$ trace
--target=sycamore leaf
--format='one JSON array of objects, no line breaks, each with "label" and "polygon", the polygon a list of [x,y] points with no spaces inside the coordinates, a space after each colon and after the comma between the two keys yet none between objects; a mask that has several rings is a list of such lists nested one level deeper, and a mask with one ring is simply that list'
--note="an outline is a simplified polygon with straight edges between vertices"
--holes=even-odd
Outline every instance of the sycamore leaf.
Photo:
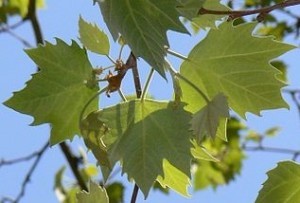
[{"label": "sycamore leaf", "polygon": [[182,195],[188,197],[190,197],[190,194],[188,192],[188,186],[190,186],[190,180],[188,176],[179,170],[175,167],[171,165],[168,161],[164,159],[163,162],[164,177],[160,176],[158,176],[157,180],[161,185],[164,189],[165,188],[167,187],[172,189]]},{"label": "sycamore leaf", "polygon": [[[39,67],[40,71],[33,75],[32,79],[27,82],[27,86],[21,91],[14,93],[13,97],[6,101],[5,105],[21,113],[27,114],[34,117],[34,121],[31,125],[37,125],[45,123],[50,123],[52,128],[50,140],[51,146],[67,139],[72,139],[74,135],[79,133],[79,128],[78,124],[80,112],[86,103],[98,90],[98,86],[89,87],[85,84],[95,79],[92,73],[92,67],[87,57],[85,50],[80,48],[73,40],[71,47],[61,40],[57,39],[57,44],[55,45],[48,43],[41,45],[37,48],[25,51]],[[98,100],[96,99],[87,107],[87,112],[96,109],[98,105]]]},{"label": "sycamore leaf", "polygon": [[[269,61],[294,48],[294,46],[278,42],[269,37],[254,37],[251,34],[256,24],[252,23],[243,24],[233,27],[231,23],[226,22],[221,25],[218,30],[211,30],[205,39],[195,46],[188,56],[189,60],[183,62],[180,70],[182,74],[201,89],[210,99],[221,92],[226,96],[230,107],[241,116],[244,117],[246,112],[250,112],[259,115],[261,110],[288,107],[280,93],[280,89],[285,85],[274,76],[280,72],[270,65]],[[189,104],[187,107],[194,110],[205,105],[202,98],[186,84],[182,82],[182,88],[184,95],[182,100]]]},{"label": "sycamore leaf", "polygon": [[106,185],[106,189],[109,199],[109,203],[123,203],[124,201],[124,196],[125,188],[123,184],[118,182],[115,182],[111,184],[107,186]]},{"label": "sycamore leaf", "polygon": [[273,169],[268,172],[268,180],[263,184],[263,188],[259,192],[259,194],[255,202],[258,203],[272,202],[273,203],[281,203],[283,202],[288,203],[292,203],[299,202],[300,196],[300,165],[294,162],[288,161],[279,162],[277,168]]},{"label": "sycamore leaf", "polygon": [[220,119],[223,118],[228,118],[229,116],[229,109],[226,98],[223,94],[219,94],[213,98],[209,103],[197,112],[194,115],[192,120],[191,121],[191,129],[194,133],[196,137],[196,141],[199,143],[202,141],[205,136],[207,136],[213,139],[216,137]]},{"label": "sycamore leaf", "polygon": [[85,21],[80,17],[79,22],[79,28],[80,40],[83,45],[89,50],[96,53],[103,55],[109,55],[109,49],[110,47],[108,38],[106,34],[95,25],[90,24]]},{"label": "sycamore leaf", "polygon": [[161,76],[165,77],[164,67],[164,56],[166,55],[164,45],[168,46],[168,42],[166,34],[167,30],[172,30],[187,33],[188,32],[179,20],[179,13],[176,8],[179,2],[172,0],[165,0],[163,1],[151,0],[93,0],[99,4],[104,19],[115,41],[119,36],[120,33],[133,52],[136,57],[140,56],[148,62],[155,70],[159,72]]},{"label": "sycamore leaf", "polygon": [[[198,15],[198,12],[205,2],[206,0],[179,0],[180,4],[177,8],[181,15],[186,18],[190,20],[191,20]],[[211,1],[212,0],[207,0],[209,1]]]},{"label": "sycamore leaf", "polygon": [[220,161],[216,158],[205,149],[205,147],[201,146],[200,147],[196,141],[192,141],[194,147],[191,150],[191,152],[194,158],[201,160],[211,161],[216,162]]},{"label": "sycamore leaf", "polygon": [[183,109],[183,105],[177,105],[174,108],[174,103],[160,102],[149,100],[142,101],[138,100],[131,100],[131,101],[119,104],[102,110],[99,114],[102,120],[108,120],[105,123],[110,129],[107,135],[107,140],[111,136],[117,135],[118,138],[108,151],[111,163],[114,163],[120,159],[123,167],[123,173],[127,173],[129,179],[133,179],[143,192],[146,197],[152,185],[158,176],[164,177],[163,160],[165,159],[188,177],[190,177],[190,162],[192,157],[190,151],[191,145],[190,141],[191,135],[189,129],[189,122],[191,118],[191,114]]},{"label": "sycamore leaf", "polygon": [[[215,188],[219,185],[227,184],[234,179],[236,175],[241,171],[242,162],[245,157],[241,148],[240,143],[240,136],[239,131],[245,128],[238,120],[234,118],[230,118],[228,124],[227,131],[229,143],[224,141],[225,140],[217,139],[212,142],[207,139],[203,141],[202,146],[214,157],[218,158],[218,161],[210,161],[199,159],[196,160],[194,165],[195,169],[194,180],[193,179],[194,184],[193,188],[196,190],[205,188],[210,185]],[[192,154],[195,155],[195,154],[192,148]],[[197,144],[194,140],[193,145]]]},{"label": "sycamore leaf", "polygon": [[[222,19],[225,15],[220,15],[202,14],[204,15],[199,15],[196,17],[192,19],[191,23],[192,27],[196,32],[200,30],[200,29],[211,28],[216,29],[216,21],[218,21]],[[220,0],[206,0],[203,5],[203,8],[208,9],[222,11],[226,11],[230,10],[230,8],[220,3]]]},{"label": "sycamore leaf", "polygon": [[109,203],[109,200],[105,189],[96,184],[97,183],[90,182],[89,192],[84,191],[78,192],[76,196],[78,201],[78,203],[93,203],[98,202],[105,203]]}]

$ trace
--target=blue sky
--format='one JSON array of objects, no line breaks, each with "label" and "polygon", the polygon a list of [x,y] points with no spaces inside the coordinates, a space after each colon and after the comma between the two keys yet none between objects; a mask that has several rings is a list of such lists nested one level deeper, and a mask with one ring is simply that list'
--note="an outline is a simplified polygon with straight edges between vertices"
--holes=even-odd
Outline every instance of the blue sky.
[{"label": "blue sky", "polygon": [[[225,202],[238,203],[250,203],[254,201],[261,186],[266,179],[265,172],[274,167],[279,160],[291,159],[291,155],[260,152],[247,152],[247,158],[244,163],[241,174],[228,186],[221,186],[215,191],[210,188],[204,191],[192,192],[192,198],[187,200],[174,192],[167,196],[159,192],[150,192],[148,199],[144,201],[140,192],[137,202],[174,202],[187,203],[204,202],[221,203]],[[78,20],[80,14],[87,21],[94,22],[108,33],[97,6],[93,6],[92,1],[78,0],[76,1],[47,1],[47,7],[38,13],[39,18],[45,39],[53,43],[56,36],[70,44],[72,39],[78,39]],[[50,127],[46,125],[32,127],[28,125],[33,121],[32,117],[20,114],[0,104],[0,110],[1,126],[0,158],[10,159],[22,156],[36,150],[46,142],[49,137]],[[35,65],[23,51],[24,47],[19,41],[6,34],[0,34],[0,57],[1,61],[0,98],[1,103],[11,97],[13,92],[24,88],[24,84],[36,70]],[[282,129],[277,137],[266,140],[265,144],[268,146],[284,148],[299,149],[300,143],[300,123],[296,108],[288,95],[284,95],[285,100],[290,104],[290,110],[283,109],[263,112],[263,116],[259,117],[249,114],[245,123],[258,132],[262,132],[266,129],[279,125]],[[53,189],[54,179],[54,173],[62,166],[67,164],[58,146],[54,146],[47,151],[28,185],[25,196],[21,202],[57,202]],[[12,166],[7,166],[0,168],[0,199],[3,195],[15,197],[20,188],[20,185],[29,166],[29,162]],[[289,89],[300,87],[300,81],[299,58],[300,50],[297,49],[286,54],[282,58],[288,65]],[[194,38],[189,36],[176,33],[168,32],[171,48],[186,55],[196,42],[204,36],[199,35]],[[171,94],[171,83],[168,84],[156,74],[149,91],[158,99],[168,99]],[[15,30],[21,36],[29,41],[34,45],[35,41],[29,22]],[[97,65],[108,63],[106,59],[91,54],[92,64]],[[126,183],[126,191],[125,202],[129,201],[133,185]],[[111,99],[103,99],[101,105],[111,104],[119,100],[114,94]],[[143,79],[150,69],[140,60],[140,65]],[[82,145],[82,141],[77,136],[72,143],[72,147],[76,149]],[[112,46],[112,56],[117,57],[118,46]],[[72,175],[68,170],[67,175],[68,184],[72,183]],[[132,76],[128,75],[124,82],[130,82]],[[132,88],[124,88],[129,93],[133,93]],[[173,60],[174,64],[178,67],[178,60]],[[162,92],[161,88],[162,84],[166,87]],[[300,8],[293,8],[300,13]],[[17,23],[18,18],[12,19]],[[123,59],[128,58],[125,53]],[[293,42],[291,37],[288,41]]]}]

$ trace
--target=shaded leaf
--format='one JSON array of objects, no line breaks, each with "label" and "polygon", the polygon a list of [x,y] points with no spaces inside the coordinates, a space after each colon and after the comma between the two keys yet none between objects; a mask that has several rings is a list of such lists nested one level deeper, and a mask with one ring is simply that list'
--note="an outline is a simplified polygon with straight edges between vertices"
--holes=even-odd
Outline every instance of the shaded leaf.
[{"label": "shaded leaf", "polygon": [[267,181],[263,183],[263,188],[259,192],[259,194],[255,202],[258,203],[272,202],[273,203],[283,203],[281,202],[290,203],[294,203],[299,201],[300,197],[300,167],[297,163],[289,161],[285,161],[278,163],[277,167],[271,170],[267,173],[268,177]]},{"label": "shaded leaf", "polygon": [[190,180],[188,176],[179,170],[175,167],[171,165],[168,161],[164,159],[163,162],[164,177],[160,176],[158,176],[157,180],[161,185],[163,188],[167,188],[167,187],[172,189],[178,193],[186,197],[190,197],[190,195],[188,192],[188,186],[190,186]]},{"label": "shaded leaf", "polygon": [[196,136],[196,140],[199,144],[203,139],[206,136],[213,139],[216,137],[217,130],[220,123],[221,122],[219,122],[221,118],[228,118],[229,116],[229,109],[226,98],[223,94],[219,94],[213,98],[208,104],[195,113],[191,122],[191,128]]},{"label": "shaded leaf", "polygon": [[[252,23],[243,24],[232,28],[231,23],[223,23],[218,30],[211,30],[205,39],[195,46],[188,56],[189,60],[183,62],[181,69],[181,73],[211,98],[221,92],[227,97],[230,107],[241,116],[244,117],[246,112],[250,112],[259,115],[261,110],[288,107],[280,93],[280,89],[285,85],[274,77],[280,72],[269,65],[269,61],[294,48],[294,46],[274,41],[268,37],[253,37],[251,33],[256,24]],[[193,109],[198,109],[206,105],[200,95],[183,82],[181,86],[184,94],[183,100],[189,104],[186,108]]]},{"label": "shaded leaf", "polygon": [[278,79],[283,81],[284,82],[288,82],[287,73],[287,66],[284,62],[279,60],[274,60],[276,61],[272,61],[271,64],[273,66],[281,72],[281,74],[276,75]]},{"label": "shaded leaf", "polygon": [[[180,4],[180,5],[177,6],[178,11],[179,11],[182,16],[191,20],[198,15],[198,12],[201,7],[202,7],[206,0],[179,0]],[[208,0],[210,1],[212,0]]]},{"label": "shaded leaf", "polygon": [[[80,113],[87,101],[96,93],[98,89],[97,85],[93,87],[87,87],[87,82],[95,79],[92,73],[92,67],[87,57],[85,50],[80,48],[74,40],[70,46],[58,39],[56,45],[48,43],[41,45],[37,48],[25,51],[39,67],[40,71],[32,76],[34,77],[27,82],[27,86],[21,91],[14,93],[13,97],[6,101],[5,105],[21,113],[27,114],[34,117],[34,121],[31,125],[37,125],[45,123],[50,123],[52,128],[50,140],[51,146],[67,139],[72,139],[75,134],[79,134],[79,128],[78,124]],[[86,112],[96,109],[98,105],[98,99],[95,99],[89,106]]]},{"label": "shaded leaf", "polygon": [[115,182],[111,184],[106,187],[106,189],[109,199],[109,203],[123,203],[124,201],[124,188],[123,184],[122,184],[118,182]]},{"label": "shaded leaf", "polygon": [[165,77],[164,64],[164,56],[166,55],[164,45],[168,45],[168,42],[166,34],[167,30],[172,30],[185,33],[188,32],[179,20],[179,13],[176,8],[178,2],[173,0],[166,0],[162,1],[152,0],[126,0],[122,1],[116,0],[93,0],[100,5],[101,11],[104,19],[114,39],[117,40],[120,33],[136,57],[140,56],[148,62],[155,70],[159,72],[161,76]]},{"label": "shaded leaf", "polygon": [[97,183],[90,182],[89,187],[89,192],[84,191],[78,192],[76,196],[78,201],[78,203],[91,203],[98,202],[105,203],[109,203],[109,200],[105,189],[96,184]]},{"label": "shaded leaf", "polygon": [[83,17],[80,17],[79,22],[79,28],[80,40],[83,45],[89,50],[96,53],[103,55],[109,55],[109,48],[110,50],[109,40],[106,34],[95,25],[88,23],[81,18]]},{"label": "shaded leaf", "polygon": [[241,148],[240,143],[240,137],[239,133],[244,127],[237,119],[231,118],[228,123],[227,132],[229,142],[226,142],[220,139],[217,139],[212,142],[209,140],[205,140],[202,144],[209,153],[219,161],[216,162],[198,159],[194,163],[193,169],[195,167],[193,182],[193,188],[196,190],[203,189],[209,186],[216,188],[217,186],[226,184],[233,180],[240,171],[242,166],[242,161],[245,157]]},{"label": "shaded leaf", "polygon": [[99,112],[100,117],[107,120],[106,125],[111,129],[106,137],[118,135],[118,139],[111,147],[108,151],[111,163],[114,163],[120,159],[123,166],[123,172],[127,173],[129,179],[133,179],[143,192],[147,196],[152,185],[159,175],[164,176],[163,165],[163,159],[167,160],[175,167],[189,177],[190,175],[190,166],[191,156],[190,149],[191,145],[190,141],[189,122],[191,118],[190,113],[184,111],[182,105],[175,107],[173,103],[161,102],[147,100],[142,102],[139,100],[134,100],[123,103],[110,107]]}]

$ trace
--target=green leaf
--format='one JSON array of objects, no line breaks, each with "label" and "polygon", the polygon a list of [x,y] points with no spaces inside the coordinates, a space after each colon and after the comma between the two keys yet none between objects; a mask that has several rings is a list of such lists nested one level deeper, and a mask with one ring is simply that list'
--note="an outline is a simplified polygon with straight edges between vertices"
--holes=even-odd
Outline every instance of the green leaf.
[{"label": "green leaf", "polygon": [[166,33],[168,30],[172,30],[185,33],[189,33],[188,32],[179,20],[179,13],[176,8],[178,2],[173,0],[166,0],[162,1],[152,0],[137,0],[133,1],[127,0],[119,1],[121,0],[93,0],[99,3],[103,17],[115,41],[119,36],[120,33],[133,52],[135,56],[139,57],[140,56],[148,62],[161,76],[165,77],[164,64],[164,57],[166,54],[164,46],[168,44]]},{"label": "green leaf", "polygon": [[270,129],[266,130],[264,134],[267,136],[272,137],[278,134],[278,133],[281,129],[278,127],[271,127],[273,128],[268,128]]},{"label": "green leaf", "polygon": [[[92,67],[87,57],[85,50],[80,48],[73,40],[71,47],[61,40],[57,39],[57,44],[55,45],[48,43],[41,45],[37,48],[25,51],[39,67],[40,71],[32,76],[34,77],[27,82],[27,86],[21,91],[14,93],[13,97],[3,104],[21,113],[27,114],[34,117],[34,121],[31,125],[37,125],[45,123],[50,123],[52,128],[50,140],[51,146],[67,139],[72,139],[74,135],[79,133],[79,127],[78,125],[80,113],[87,101],[96,93],[98,89],[97,85],[93,87],[87,87],[87,82],[95,79],[92,73]],[[96,109],[98,105],[98,99],[95,99],[89,106],[86,112]]]},{"label": "green leaf", "polygon": [[299,201],[300,197],[300,167],[297,163],[289,161],[285,161],[283,162],[279,162],[277,167],[271,170],[267,173],[268,177],[267,181],[263,184],[263,188],[259,192],[259,194],[255,202],[258,203],[272,202],[273,203],[283,203],[281,202],[290,203],[294,203]]},{"label": "green leaf", "polygon": [[123,172],[127,173],[129,179],[133,179],[143,192],[146,197],[152,185],[159,175],[164,176],[163,165],[163,160],[166,159],[175,167],[187,176],[190,177],[190,162],[192,157],[190,151],[191,145],[190,141],[191,135],[189,129],[189,122],[191,118],[191,114],[183,109],[183,105],[174,107],[174,103],[160,102],[149,100],[142,101],[138,100],[134,100],[123,103],[101,110],[99,114],[102,120],[107,120],[106,124],[110,130],[106,136],[108,140],[110,136],[118,135],[118,139],[111,147],[108,151],[110,159],[112,163],[120,159],[123,166]]},{"label": "green leaf", "polygon": [[165,188],[167,187],[172,189],[182,195],[186,197],[190,197],[190,195],[188,192],[188,186],[190,186],[190,180],[188,176],[179,170],[175,167],[171,165],[168,161],[164,159],[163,162],[164,177],[160,176],[158,176],[157,180],[161,185],[164,189]]},{"label": "green leaf", "polygon": [[[210,28],[216,29],[216,21],[218,21],[222,19],[226,15],[217,15],[205,14],[203,15],[199,15],[196,17],[192,19],[191,24],[193,29],[197,32],[201,29]],[[222,4],[220,4],[220,0],[206,0],[203,5],[203,8],[208,9],[222,11],[229,11],[230,9],[230,8]]]},{"label": "green leaf", "polygon": [[[246,112],[250,112],[259,115],[261,110],[289,107],[282,98],[279,90],[285,85],[274,77],[280,72],[269,65],[269,61],[294,48],[294,46],[278,42],[269,37],[254,37],[251,34],[256,24],[252,23],[242,24],[238,26],[234,27],[229,23],[223,23],[218,30],[211,30],[205,39],[195,46],[188,56],[189,60],[183,62],[180,70],[182,74],[201,89],[210,99],[221,92],[226,96],[230,107],[241,116],[244,117]],[[182,83],[182,88],[184,96],[182,100],[188,103],[187,109],[196,110],[206,105],[200,95],[186,84]]]},{"label": "green leaf", "polygon": [[[184,17],[189,18],[187,19],[191,20],[198,15],[198,12],[203,5],[206,1],[206,0],[179,0],[180,4],[177,8],[181,15]],[[212,0],[207,0],[209,1],[211,1]]]},{"label": "green leaf", "polygon": [[[193,188],[196,190],[202,189],[209,186],[216,188],[217,186],[226,184],[235,179],[236,174],[240,172],[242,165],[242,161],[245,157],[241,148],[240,143],[240,138],[239,131],[245,128],[236,118],[231,118],[228,123],[227,132],[229,142],[223,141],[225,140],[217,139],[212,142],[210,140],[206,140],[202,142],[203,147],[209,151],[210,155],[217,158],[219,161],[210,161],[199,159],[197,159],[194,163],[195,172],[193,180],[194,186]],[[196,142],[193,143],[196,144]]]},{"label": "green leaf", "polygon": [[77,196],[78,203],[93,203],[98,202],[105,203],[109,203],[109,200],[105,189],[96,184],[97,183],[90,182],[90,186],[88,194],[86,191],[82,191],[78,193],[77,193],[76,197]]},{"label": "green leaf", "polygon": [[83,45],[89,50],[96,53],[103,55],[109,55],[109,48],[110,50],[109,40],[106,34],[95,25],[88,23],[81,18],[83,17],[80,17],[79,22],[79,28],[80,40]]},{"label": "green leaf", "polygon": [[115,182],[111,184],[106,187],[106,189],[109,199],[109,203],[123,203],[124,201],[124,189],[125,189],[123,185],[124,184],[122,184],[118,182]]},{"label": "green leaf", "polygon": [[80,125],[81,131],[84,138],[84,141],[86,145],[92,152],[100,165],[108,167],[110,169],[112,169],[112,167],[108,157],[107,148],[107,144],[104,144],[103,138],[108,131],[109,129],[99,117],[99,115],[98,111],[95,111],[90,113],[87,117],[83,119]]},{"label": "green leaf", "polygon": [[217,162],[220,161],[216,158],[205,149],[205,147],[201,146],[200,147],[196,141],[191,142],[193,143],[194,148],[191,149],[191,152],[194,158],[202,160]]},{"label": "green leaf", "polygon": [[287,66],[284,62],[279,60],[274,60],[276,61],[272,61],[271,64],[273,66],[281,72],[281,74],[276,75],[278,79],[286,83],[288,82],[287,73]]},{"label": "green leaf", "polygon": [[206,135],[210,138],[214,139],[216,136],[219,124],[220,124],[220,119],[223,118],[228,118],[229,116],[229,109],[226,98],[223,94],[219,94],[213,98],[208,104],[195,113],[191,122],[191,128],[193,131],[196,137],[196,141],[200,144],[200,143]]},{"label": "green leaf", "polygon": [[65,191],[63,184],[62,185],[63,174],[66,168],[66,166],[61,167],[56,173],[55,176],[54,188],[55,190],[59,190],[63,192]]}]

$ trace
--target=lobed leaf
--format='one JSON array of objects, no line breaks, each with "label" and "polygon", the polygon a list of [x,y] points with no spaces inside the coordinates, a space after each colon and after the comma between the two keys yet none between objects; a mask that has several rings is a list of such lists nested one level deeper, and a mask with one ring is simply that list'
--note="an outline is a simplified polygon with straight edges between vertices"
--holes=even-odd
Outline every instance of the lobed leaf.
[{"label": "lobed leaf", "polygon": [[161,185],[164,188],[170,188],[182,195],[188,197],[190,197],[190,194],[188,192],[188,186],[190,186],[190,180],[188,176],[179,170],[175,167],[170,164],[167,160],[163,160],[163,163],[164,177],[160,176],[158,176],[157,180]]},{"label": "lobed leaf", "polygon": [[128,179],[133,179],[143,192],[146,197],[152,185],[158,176],[165,177],[163,166],[163,160],[165,159],[171,164],[188,177],[190,177],[190,162],[192,157],[190,151],[191,145],[190,141],[189,122],[191,118],[190,113],[184,111],[182,105],[174,107],[174,103],[160,102],[148,100],[142,102],[139,100],[133,100],[128,102],[123,103],[110,107],[99,112],[99,116],[103,120],[107,120],[106,124],[110,130],[104,139],[104,143],[106,143],[105,139],[109,140],[111,137],[118,136],[117,140],[110,146],[108,152],[111,163],[121,160],[123,168],[123,172],[128,174]]},{"label": "lobed leaf", "polygon": [[79,28],[80,40],[83,45],[89,50],[96,53],[103,55],[109,55],[109,48],[110,50],[109,40],[106,34],[95,25],[88,23],[81,18],[83,17],[80,17],[79,22]]},{"label": "lobed leaf", "polygon": [[[97,92],[98,88],[97,83],[93,86],[86,85],[94,81],[94,77],[92,73],[92,67],[87,57],[85,50],[80,48],[77,43],[73,41],[71,47],[61,40],[57,39],[57,44],[55,45],[48,43],[41,45],[37,48],[25,51],[39,67],[40,71],[33,75],[32,79],[27,82],[27,86],[21,91],[14,93],[13,97],[6,101],[5,105],[21,113],[27,114],[34,117],[34,121],[31,125],[37,125],[45,123],[50,123],[52,128],[51,132],[50,140],[51,146],[67,139],[72,139],[75,134],[79,134],[79,127],[78,125],[80,113],[87,101]],[[95,99],[87,109],[88,112],[97,108],[99,100]]]},{"label": "lobed leaf", "polygon": [[282,203],[280,202],[291,203],[298,202],[300,198],[300,167],[297,163],[289,161],[282,161],[284,162],[279,162],[277,167],[271,170],[267,174],[269,179],[263,184],[263,188],[259,192],[259,194],[255,202],[258,203],[272,202],[273,203]]},{"label": "lobed leaf", "polygon": [[[254,37],[251,34],[256,24],[252,23],[242,24],[233,28],[231,23],[223,23],[218,30],[212,30],[208,33],[207,37],[195,46],[188,56],[189,60],[183,62],[180,70],[182,74],[192,82],[205,93],[210,99],[221,92],[226,96],[230,107],[241,116],[244,117],[246,112],[250,112],[259,115],[261,110],[288,107],[286,103],[282,98],[279,90],[285,85],[274,77],[280,72],[270,65],[269,61],[294,48],[294,46],[278,42],[269,37]],[[195,111],[205,105],[202,98],[186,84],[182,82],[182,89],[184,94],[183,101],[188,103],[187,110]]]},{"label": "lobed leaf", "polygon": [[105,189],[96,184],[97,183],[90,182],[89,192],[84,191],[78,192],[76,196],[78,201],[78,203],[89,203],[98,202],[105,203],[109,203],[109,200]]},{"label": "lobed leaf", "polygon": [[193,119],[191,121],[191,129],[194,133],[196,137],[196,141],[197,141],[199,145],[200,143],[204,138],[206,136],[213,139],[216,137],[217,133],[218,127],[222,118],[226,118],[225,119],[229,117],[229,109],[226,98],[223,94],[219,93],[221,94],[216,95],[207,105],[203,107],[197,112],[193,115]]},{"label": "lobed leaf", "polygon": [[179,20],[179,13],[176,8],[179,2],[172,0],[166,0],[162,1],[152,0],[93,0],[99,4],[103,17],[115,41],[119,36],[120,33],[133,52],[135,56],[139,57],[140,56],[148,62],[161,76],[165,77],[164,64],[164,57],[166,54],[164,46],[169,44],[166,35],[167,30],[172,30],[185,33],[189,33],[188,32]]}]

